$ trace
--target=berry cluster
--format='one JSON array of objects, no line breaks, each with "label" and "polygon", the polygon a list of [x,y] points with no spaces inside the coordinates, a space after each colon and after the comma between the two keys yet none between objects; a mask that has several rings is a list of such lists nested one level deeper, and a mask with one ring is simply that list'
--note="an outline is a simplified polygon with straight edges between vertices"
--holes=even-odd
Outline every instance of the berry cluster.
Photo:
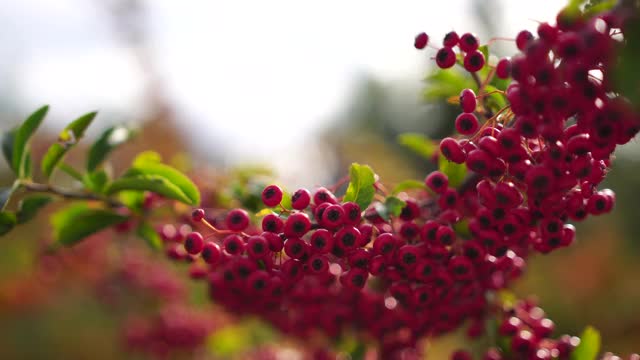
[{"label": "berry cluster", "polygon": [[[640,117],[626,100],[615,93],[609,74],[615,63],[615,50],[623,45],[625,12],[617,9],[588,19],[559,14],[556,25],[540,24],[537,37],[524,30],[515,39],[520,54],[491,66],[483,82],[476,73],[485,67],[485,57],[474,34],[447,34],[434,59],[440,68],[450,68],[459,60],[453,48],[460,48],[462,66],[478,80],[478,95],[471,89],[462,90],[459,100],[463,112],[454,120],[457,131],[465,137],[447,137],[440,142],[439,151],[448,161],[467,166],[469,173],[462,184],[453,186],[444,172],[434,170],[424,180],[426,190],[400,194],[404,204],[398,217],[383,213],[383,202],[375,202],[365,208],[336,196],[333,191],[321,187],[312,193],[303,188],[292,194],[290,208],[283,206],[283,191],[276,185],[267,186],[262,193],[262,203],[273,211],[262,215],[260,227],[254,225],[259,218],[240,208],[227,211],[221,219],[198,208],[191,216],[191,225],[201,231],[191,231],[187,225],[169,235],[162,231],[170,258],[192,262],[191,277],[208,281],[211,298],[237,314],[257,314],[285,332],[303,338],[319,331],[332,338],[349,328],[380,343],[383,358],[390,358],[407,348],[414,348],[419,338],[447,333],[467,322],[469,337],[482,335],[486,318],[500,315],[486,294],[505,288],[522,273],[531,252],[545,253],[572,244],[576,230],[569,222],[611,211],[616,197],[611,190],[596,190],[608,171],[615,146],[628,142],[640,129]],[[570,351],[575,338],[548,339],[554,326],[537,307],[526,304],[511,310],[500,327],[500,334],[509,336],[514,359],[564,358]],[[514,79],[504,92],[498,91],[509,104],[493,113],[481,100],[486,96],[485,87],[495,76]],[[415,38],[415,48],[425,48],[430,40],[424,32]],[[380,196],[387,195],[378,182],[373,186]],[[454,359],[467,359],[466,352],[457,352]],[[501,355],[487,354],[486,359],[502,359]]]}]

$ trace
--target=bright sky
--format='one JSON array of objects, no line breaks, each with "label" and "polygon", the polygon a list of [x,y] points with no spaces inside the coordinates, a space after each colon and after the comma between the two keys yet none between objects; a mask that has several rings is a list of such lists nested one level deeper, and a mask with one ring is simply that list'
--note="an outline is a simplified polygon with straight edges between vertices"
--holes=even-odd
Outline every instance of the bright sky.
[{"label": "bright sky", "polygon": [[[347,99],[358,75],[368,73],[387,82],[407,81],[418,89],[427,67],[426,55],[412,48],[413,37],[420,31],[428,32],[436,45],[440,45],[443,34],[450,30],[479,32],[481,26],[474,21],[472,0],[422,1],[326,0],[321,2],[272,0],[213,0],[146,0],[151,50],[168,92],[195,144],[205,144],[216,133],[228,150],[225,157],[231,163],[253,159],[270,161],[280,168],[295,160],[310,161],[300,150]],[[106,118],[130,119],[139,115],[143,82],[130,51],[118,42],[101,1],[73,0],[0,0],[3,10],[0,14],[0,61],[1,90],[9,88],[26,112],[46,102],[52,104],[50,118],[68,119],[93,109],[100,109]],[[505,28],[494,36],[513,36],[521,28],[536,29],[536,20],[553,20],[565,0],[497,0]],[[304,149],[312,152],[313,146]]]}]

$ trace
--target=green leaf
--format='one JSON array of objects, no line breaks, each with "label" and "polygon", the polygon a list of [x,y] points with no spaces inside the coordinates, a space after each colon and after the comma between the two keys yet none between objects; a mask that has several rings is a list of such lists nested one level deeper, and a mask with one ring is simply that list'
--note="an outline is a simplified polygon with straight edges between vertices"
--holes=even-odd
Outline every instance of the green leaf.
[{"label": "green leaf", "polygon": [[97,193],[103,193],[107,184],[110,180],[108,174],[103,170],[85,174],[82,178],[83,184],[90,190]]},{"label": "green leaf", "polygon": [[424,91],[424,96],[426,100],[431,100],[446,99],[452,96],[458,96],[463,89],[470,88],[475,88],[476,84],[470,77],[466,76],[462,70],[456,68],[454,69],[441,70],[439,69],[434,71],[426,80],[429,84]]},{"label": "green leaf", "polygon": [[20,178],[25,179],[31,178],[32,172],[32,159],[31,155],[30,150],[27,149],[24,154],[23,160],[21,164],[21,167],[19,173],[21,174]]},{"label": "green leaf", "polygon": [[121,125],[117,125],[106,130],[100,136],[91,147],[88,154],[87,163],[87,169],[90,173],[94,171],[101,165],[112,150],[131,139],[135,133],[130,128]]},{"label": "green leaf", "polygon": [[439,170],[443,173],[448,177],[450,187],[455,188],[462,184],[466,176],[467,172],[467,168],[465,164],[458,164],[450,161],[445,158],[441,153],[439,156]]},{"label": "green leaf", "polygon": [[374,197],[375,193],[374,182],[375,184],[375,175],[373,171],[369,166],[353,163],[350,168],[350,182],[346,191],[343,201],[347,202],[351,201],[357,203],[363,211],[370,205]]},{"label": "green leaf", "polygon": [[17,223],[22,224],[34,218],[37,214],[40,209],[45,206],[53,200],[52,196],[36,194],[25,198],[20,201],[17,214]]},{"label": "green leaf", "polygon": [[406,202],[394,196],[388,196],[383,203],[376,203],[375,206],[376,211],[380,217],[387,221],[390,220],[391,216],[397,217],[401,214],[402,210],[406,205]]},{"label": "green leaf", "polygon": [[13,140],[13,146],[11,168],[17,173],[20,178],[24,178],[23,174],[25,158],[25,154],[27,153],[29,140],[35,132],[42,122],[48,111],[48,106],[46,105],[37,110],[28,117],[17,130],[17,131]]},{"label": "green leaf", "polygon": [[5,211],[1,211],[3,212],[0,212],[0,236],[4,235],[11,231],[15,226],[17,222],[15,214],[10,212]]},{"label": "green leaf", "polygon": [[145,191],[119,191],[118,194],[118,199],[128,208],[132,210],[136,213],[140,214],[142,213],[145,195]]},{"label": "green leaf", "polygon": [[485,59],[485,63],[488,62],[490,53],[489,54],[489,50],[488,45],[481,45],[483,46],[479,46],[478,50],[483,54]]},{"label": "green leaf", "polygon": [[51,221],[54,231],[54,236],[57,244],[65,246],[72,246],[91,235],[112,226],[126,221],[129,217],[121,215],[109,210],[101,209],[92,209],[83,203],[72,205],[58,212],[52,216]]},{"label": "green leaf", "polygon": [[137,235],[146,241],[147,244],[154,250],[161,250],[163,245],[160,237],[151,225],[147,223],[141,223],[138,227],[136,231]]},{"label": "green leaf", "polygon": [[434,153],[438,149],[438,145],[432,140],[428,138],[421,134],[415,133],[406,133],[398,135],[398,143],[408,148],[417,154],[427,159],[431,159]]},{"label": "green leaf", "polygon": [[410,179],[408,180],[402,181],[402,182],[398,184],[393,188],[392,193],[394,195],[407,190],[416,190],[414,189],[426,190],[427,188],[424,182],[422,181],[414,180]]},{"label": "green leaf", "polygon": [[600,334],[594,327],[588,326],[583,332],[580,337],[580,344],[572,351],[570,359],[573,360],[595,360],[597,357],[600,350],[601,343],[601,339]]},{"label": "green leaf", "polygon": [[57,143],[52,144],[44,156],[41,165],[43,174],[48,178],[67,152],[83,137],[86,130],[97,114],[97,112],[92,112],[82,116],[71,123],[59,134],[59,138]]},{"label": "green leaf", "polygon": [[154,192],[165,197],[183,202],[187,204],[195,205],[189,197],[177,186],[162,176],[154,175],[139,175],[123,177],[115,180],[105,189],[105,194],[110,195],[126,190],[144,190]]},{"label": "green leaf", "polygon": [[59,163],[58,166],[59,169],[78,181],[83,182],[83,177],[81,173],[76,170],[70,165],[65,163]]},{"label": "green leaf", "polygon": [[13,145],[15,141],[15,137],[18,130],[19,129],[15,128],[3,134],[2,139],[2,150],[4,157],[8,164],[11,169],[16,172],[13,166]]},{"label": "green leaf", "polygon": [[[507,105],[506,97],[500,93],[495,93],[491,94],[487,96],[487,103],[490,109],[494,113],[496,113]],[[498,89],[490,84],[485,87],[486,94],[494,91],[498,91]]]},{"label": "green leaf", "polygon": [[125,177],[134,176],[153,176],[162,177],[178,189],[187,199],[174,199],[179,200],[193,206],[199,205],[200,201],[200,192],[194,183],[186,176],[179,171],[167,165],[150,161],[136,161],[131,169],[125,175]]}]

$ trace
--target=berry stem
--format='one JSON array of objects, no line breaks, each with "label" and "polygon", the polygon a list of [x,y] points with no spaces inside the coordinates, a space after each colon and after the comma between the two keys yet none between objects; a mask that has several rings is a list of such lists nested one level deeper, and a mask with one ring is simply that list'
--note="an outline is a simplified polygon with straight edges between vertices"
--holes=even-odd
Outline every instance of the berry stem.
[{"label": "berry stem", "polygon": [[70,200],[80,200],[97,201],[102,202],[113,208],[126,207],[123,203],[108,197],[101,196],[96,194],[83,192],[73,192],[55,187],[48,184],[43,184],[27,181],[19,182],[19,186],[30,192],[43,193],[47,193],[61,197]]},{"label": "berry stem", "polygon": [[232,234],[239,234],[243,236],[243,237],[249,237],[249,235],[243,232],[239,232],[230,230],[222,230],[217,228],[213,225],[203,218],[201,221],[204,225],[217,234],[223,235]]}]

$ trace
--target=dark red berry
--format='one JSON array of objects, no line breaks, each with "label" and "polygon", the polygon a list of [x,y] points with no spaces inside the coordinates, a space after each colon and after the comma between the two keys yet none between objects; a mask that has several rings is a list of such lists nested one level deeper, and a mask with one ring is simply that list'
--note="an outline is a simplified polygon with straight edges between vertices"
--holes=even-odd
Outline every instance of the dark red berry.
[{"label": "dark red berry", "polygon": [[446,191],[448,187],[449,182],[448,181],[448,177],[440,171],[432,171],[425,179],[425,185],[430,189],[436,193],[442,193]]},{"label": "dark red berry", "polygon": [[508,58],[502,58],[498,63],[496,67],[496,74],[499,78],[504,79],[506,79],[510,77],[511,71],[511,60]]},{"label": "dark red berry", "polygon": [[265,257],[269,252],[269,245],[267,240],[263,236],[255,235],[248,238],[246,246],[247,253],[251,258],[256,259],[261,259]]},{"label": "dark red berry", "polygon": [[414,42],[414,47],[417,49],[423,49],[427,46],[429,38],[429,36],[425,33],[423,32],[416,35]]},{"label": "dark red berry", "polygon": [[533,34],[532,33],[526,30],[522,30],[517,34],[516,39],[516,45],[519,50],[524,51],[525,48],[530,41],[534,39]]},{"label": "dark red berry", "polygon": [[306,189],[303,188],[298,190],[292,195],[292,208],[296,210],[303,210],[309,205],[311,200],[311,196],[310,192]]},{"label": "dark red berry", "polygon": [[455,31],[450,31],[452,32],[447,33],[444,38],[443,40],[443,44],[445,47],[449,47],[451,48],[457,45],[458,45],[459,40],[459,36],[458,35]]},{"label": "dark red berry", "polygon": [[221,250],[219,246],[215,243],[211,242],[207,242],[204,246],[201,255],[204,261],[209,264],[213,264],[217,263],[221,256]]},{"label": "dark red berry", "polygon": [[317,189],[313,197],[314,204],[319,205],[323,203],[337,204],[337,200],[332,192],[327,189],[323,187],[322,187],[318,189]]},{"label": "dark red berry", "polygon": [[459,97],[460,104],[463,112],[467,113],[471,113],[475,111],[477,104],[476,96],[473,90],[468,88],[462,90]]},{"label": "dark red berry", "polygon": [[483,53],[478,50],[474,50],[465,54],[463,63],[465,69],[469,72],[476,72],[483,68],[485,64],[485,58]]},{"label": "dark red berry", "polygon": [[461,50],[468,53],[468,52],[472,52],[478,49],[479,47],[479,43],[477,37],[473,34],[469,33],[465,33],[460,37],[459,42],[459,46]]},{"label": "dark red berry", "polygon": [[249,223],[249,215],[245,210],[241,209],[233,209],[228,213],[226,218],[225,223],[228,229],[234,231],[243,231],[248,227]]},{"label": "dark red berry", "polygon": [[284,223],[280,217],[274,214],[268,214],[263,218],[262,223],[262,230],[266,232],[277,233],[281,232],[284,225]]},{"label": "dark red berry", "polygon": [[444,47],[440,48],[436,54],[436,62],[437,66],[443,69],[451,68],[456,62],[456,57],[455,53],[451,47]]},{"label": "dark red berry", "polygon": [[202,209],[195,209],[192,213],[192,220],[197,223],[203,220],[205,216],[205,211]]},{"label": "dark red berry", "polygon": [[284,234],[288,237],[301,237],[309,231],[311,224],[308,216],[304,213],[294,213],[288,217],[285,223],[284,230]]},{"label": "dark red berry", "polygon": [[190,254],[194,255],[198,254],[202,251],[204,244],[204,239],[202,235],[198,232],[192,232],[187,235],[184,244],[185,250]]},{"label": "dark red berry", "polygon": [[269,185],[263,190],[262,195],[262,200],[266,207],[273,207],[278,205],[282,202],[283,194],[282,189],[276,185]]},{"label": "dark red berry", "polygon": [[479,127],[479,122],[476,116],[473,113],[467,112],[459,114],[455,121],[455,127],[458,132],[463,135],[471,135],[476,133]]},{"label": "dark red berry", "polygon": [[439,147],[440,151],[445,158],[450,161],[460,164],[465,163],[466,155],[463,150],[459,143],[453,138],[448,137],[441,140]]},{"label": "dark red berry", "polygon": [[238,255],[244,253],[245,244],[243,240],[240,236],[235,234],[227,235],[223,240],[223,246],[226,252],[232,255]]}]

